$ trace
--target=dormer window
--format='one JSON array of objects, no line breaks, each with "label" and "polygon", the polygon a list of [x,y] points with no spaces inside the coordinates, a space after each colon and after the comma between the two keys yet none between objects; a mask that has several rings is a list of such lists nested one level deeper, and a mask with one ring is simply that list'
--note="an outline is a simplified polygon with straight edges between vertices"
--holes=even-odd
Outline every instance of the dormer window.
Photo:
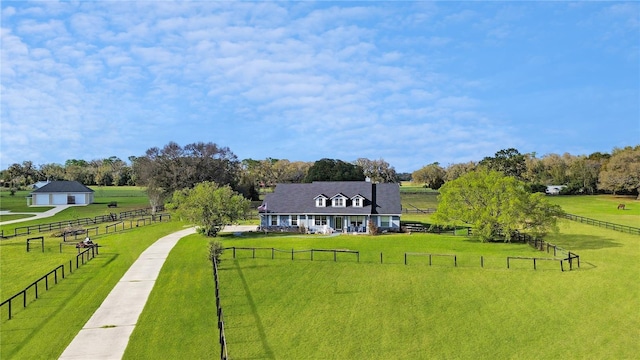
[{"label": "dormer window", "polygon": [[347,197],[342,194],[337,194],[331,198],[332,202],[332,207],[346,207],[346,203]]},{"label": "dormer window", "polygon": [[363,207],[364,205],[364,197],[361,196],[361,195],[357,195],[351,198],[353,207]]},{"label": "dormer window", "polygon": [[319,195],[314,198],[316,206],[317,207],[326,207],[326,203],[327,197],[323,195]]}]

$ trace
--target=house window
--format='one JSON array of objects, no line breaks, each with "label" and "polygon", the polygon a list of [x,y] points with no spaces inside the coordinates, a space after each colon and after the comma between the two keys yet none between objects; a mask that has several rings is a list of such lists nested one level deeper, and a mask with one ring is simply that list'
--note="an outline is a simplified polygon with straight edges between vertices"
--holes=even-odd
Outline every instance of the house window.
[{"label": "house window", "polygon": [[298,215],[291,215],[291,226],[298,226]]},{"label": "house window", "polygon": [[381,216],[380,219],[380,227],[390,227],[390,216]]},{"label": "house window", "polygon": [[351,216],[350,218],[350,222],[351,226],[360,227],[363,225],[365,218],[364,216]]},{"label": "house window", "polygon": [[315,224],[316,226],[327,225],[327,216],[322,216],[316,215],[315,218]]},{"label": "house window", "polygon": [[276,226],[278,225],[277,221],[277,217],[276,215],[272,215],[270,216],[271,220],[271,226]]},{"label": "house window", "polygon": [[317,198],[316,203],[316,207],[324,207],[325,205],[325,199],[321,197],[319,198]]},{"label": "house window", "polygon": [[344,207],[344,199],[342,197],[338,197],[333,199],[333,207]]},{"label": "house window", "polygon": [[362,199],[358,198],[354,198],[356,199],[353,199],[353,206],[360,207],[362,207]]}]

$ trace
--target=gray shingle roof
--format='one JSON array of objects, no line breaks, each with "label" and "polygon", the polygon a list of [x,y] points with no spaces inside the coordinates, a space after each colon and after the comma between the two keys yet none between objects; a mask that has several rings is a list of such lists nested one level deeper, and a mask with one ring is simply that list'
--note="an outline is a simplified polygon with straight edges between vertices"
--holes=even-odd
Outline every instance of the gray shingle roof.
[{"label": "gray shingle roof", "polygon": [[33,191],[32,193],[85,193],[94,192],[93,190],[84,185],[79,182],[75,181],[53,181]]},{"label": "gray shingle roof", "polygon": [[[303,184],[277,184],[274,192],[266,195],[263,203],[266,207],[268,213],[307,214],[353,214],[357,215],[376,214],[401,214],[401,207],[399,185],[392,183],[373,184],[369,182],[314,182]],[[343,194],[350,199],[359,194],[365,198],[363,207],[354,207],[349,200],[346,207],[332,207],[329,199],[326,207],[317,207],[314,198],[322,194],[329,198],[337,194]]]}]

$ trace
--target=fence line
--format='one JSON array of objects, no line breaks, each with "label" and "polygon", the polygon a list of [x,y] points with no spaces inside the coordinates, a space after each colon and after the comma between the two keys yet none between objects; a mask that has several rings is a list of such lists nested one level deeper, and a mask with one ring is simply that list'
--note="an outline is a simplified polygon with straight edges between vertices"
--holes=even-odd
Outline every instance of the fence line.
[{"label": "fence line", "polygon": [[577,215],[569,214],[565,214],[565,218],[582,223],[585,223],[591,225],[602,227],[613,230],[638,235],[640,235],[640,228],[617,224],[604,221],[597,220]]},{"label": "fence line", "polygon": [[215,287],[216,307],[216,312],[218,320],[219,337],[219,341],[221,349],[220,358],[222,360],[228,360],[228,353],[224,323],[224,317],[219,295],[219,281],[217,264],[217,260],[214,255],[212,261]]},{"label": "fence line", "polygon": [[280,252],[284,253],[291,254],[291,260],[294,260],[294,254],[299,253],[310,252],[310,260],[313,261],[314,259],[314,252],[326,252],[333,253],[334,261],[337,261],[337,253],[351,253],[355,254],[358,262],[360,261],[360,255],[359,251],[344,249],[309,249],[297,250],[293,249],[289,250],[285,250],[273,248],[261,247],[230,247],[222,249],[227,250],[231,249],[233,252],[233,258],[236,259],[236,250],[252,250],[252,258],[256,258],[256,250],[271,250],[271,258],[275,260],[275,253]]},{"label": "fence line", "polygon": [[[357,262],[360,262],[360,253],[358,250],[336,249],[330,249],[286,250],[264,247],[227,247],[222,250],[232,250],[232,256],[236,260],[237,251],[242,250],[251,251],[254,260],[258,250],[268,250],[271,254],[271,259],[275,259],[275,252],[291,254],[291,260],[295,259],[294,253],[310,252],[310,260],[314,260],[314,252],[326,252],[334,254],[334,261],[337,261],[337,253],[352,253],[357,255]],[[580,263],[579,255],[572,252],[566,251],[552,244],[546,243],[548,252],[550,248],[554,248],[554,258],[530,257],[512,256],[508,256],[506,260],[506,267],[510,268],[511,259],[527,259],[533,261],[534,270],[537,270],[537,261],[559,261],[561,270],[564,272],[564,261],[568,262],[569,266],[569,270],[573,270],[573,264],[575,260],[579,269]],[[424,256],[429,258],[429,266],[431,266],[433,257],[448,257],[452,259],[455,267],[459,266],[459,258],[457,254],[418,253],[414,252],[404,252],[404,264],[408,266],[408,256]],[[480,255],[479,260],[480,267],[485,268],[485,257]],[[562,257],[555,257],[560,249],[566,254]],[[384,258],[382,251],[380,254],[380,262],[382,265]]]},{"label": "fence line", "polygon": [[[23,308],[27,308],[27,295],[30,289],[34,287],[35,296],[34,300],[39,298],[39,291],[38,284],[44,281],[45,287],[45,291],[49,291],[49,277],[53,275],[54,284],[58,284],[58,272],[60,271],[63,280],[65,277],[65,264],[62,264],[38,279],[25,288],[1,303],[0,304],[0,309],[7,304],[8,312],[8,319],[12,319],[13,309],[13,300],[21,296],[22,296],[22,302]],[[92,259],[99,254],[98,247],[91,247],[79,253],[75,258],[76,260],[75,269],[78,269],[80,265],[83,265],[91,259]],[[73,270],[72,261],[74,260],[69,260],[68,274],[71,274]]]},{"label": "fence line", "polygon": [[168,214],[150,214],[152,208],[146,208],[144,209],[140,209],[121,212],[118,214],[112,213],[109,215],[104,215],[96,216],[93,218],[80,218],[71,220],[67,220],[50,223],[38,224],[18,227],[14,228],[13,234],[5,234],[4,230],[0,231],[0,238],[8,238],[35,233],[47,232],[55,230],[59,230],[67,227],[94,224],[98,224],[126,219],[134,217],[150,215],[154,217],[160,216],[162,222],[162,216],[171,216]]}]

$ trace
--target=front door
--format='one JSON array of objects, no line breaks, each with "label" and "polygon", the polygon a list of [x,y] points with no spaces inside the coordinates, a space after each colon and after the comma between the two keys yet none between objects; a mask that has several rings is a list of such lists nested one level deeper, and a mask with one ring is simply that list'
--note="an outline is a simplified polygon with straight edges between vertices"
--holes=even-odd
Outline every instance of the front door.
[{"label": "front door", "polygon": [[339,216],[338,216],[336,217],[335,218],[335,230],[342,232],[343,230],[343,217]]}]

